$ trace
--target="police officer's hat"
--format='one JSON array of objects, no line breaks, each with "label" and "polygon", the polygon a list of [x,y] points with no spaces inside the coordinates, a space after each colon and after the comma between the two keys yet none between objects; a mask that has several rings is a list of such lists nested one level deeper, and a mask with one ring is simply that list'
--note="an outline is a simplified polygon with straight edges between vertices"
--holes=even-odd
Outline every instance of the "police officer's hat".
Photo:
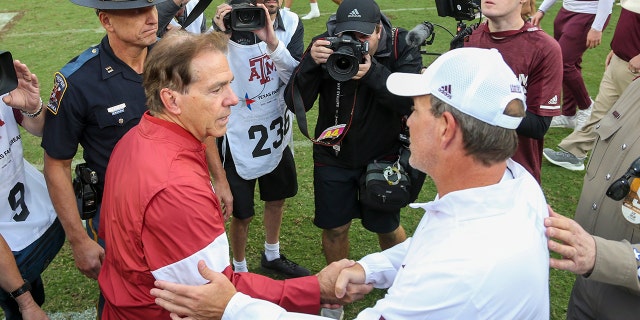
[{"label": "police officer's hat", "polygon": [[133,9],[146,7],[155,5],[162,2],[167,0],[69,0],[73,3],[82,6],[103,10]]}]

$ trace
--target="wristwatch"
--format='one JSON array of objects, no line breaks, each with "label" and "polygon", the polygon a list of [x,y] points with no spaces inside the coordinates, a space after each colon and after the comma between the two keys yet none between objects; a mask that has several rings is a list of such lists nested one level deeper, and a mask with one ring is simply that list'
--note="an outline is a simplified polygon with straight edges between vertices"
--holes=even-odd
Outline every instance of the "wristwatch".
[{"label": "wristwatch", "polygon": [[26,280],[22,286],[15,290],[9,293],[9,294],[14,300],[16,299],[21,295],[29,291],[31,291],[32,288],[30,282]]}]

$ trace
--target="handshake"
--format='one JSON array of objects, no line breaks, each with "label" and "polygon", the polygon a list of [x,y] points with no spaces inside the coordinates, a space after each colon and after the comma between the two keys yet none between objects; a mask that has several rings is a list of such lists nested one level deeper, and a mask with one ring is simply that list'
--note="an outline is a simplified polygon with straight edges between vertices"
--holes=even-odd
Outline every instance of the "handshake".
[{"label": "handshake", "polygon": [[[156,297],[156,303],[174,314],[178,314],[182,317],[191,317],[195,319],[221,319],[228,304],[237,292],[235,287],[223,273],[213,271],[207,267],[204,261],[200,261],[197,266],[200,273],[209,283],[199,286],[192,286],[162,281],[155,281],[156,288],[151,290],[151,295]],[[373,285],[364,283],[365,279],[365,272],[361,265],[352,260],[342,259],[325,267],[316,275],[320,286],[320,298],[322,307],[331,308],[337,308],[341,306],[361,299],[373,289]],[[176,317],[171,319],[181,319]]]}]

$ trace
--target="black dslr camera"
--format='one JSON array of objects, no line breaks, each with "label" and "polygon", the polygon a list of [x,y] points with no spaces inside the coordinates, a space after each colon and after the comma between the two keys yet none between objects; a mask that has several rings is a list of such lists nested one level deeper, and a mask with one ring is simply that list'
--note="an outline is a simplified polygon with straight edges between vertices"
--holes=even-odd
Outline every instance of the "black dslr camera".
[{"label": "black dslr camera", "polygon": [[13,59],[9,51],[0,51],[0,95],[5,94],[15,89],[18,85],[18,81],[14,66],[13,65]]},{"label": "black dslr camera", "polygon": [[363,57],[369,52],[369,45],[368,41],[362,42],[346,32],[339,37],[328,37],[324,38],[331,43],[326,46],[334,51],[327,60],[325,66],[328,73],[333,79],[339,82],[347,81],[357,74],[359,68],[359,64],[363,61]]},{"label": "black dslr camera", "polygon": [[75,192],[77,204],[80,215],[82,220],[90,219],[94,217],[97,211],[98,199],[98,195],[96,190],[96,186],[98,182],[98,177],[96,172],[88,167],[87,167],[86,163],[80,163],[75,168],[75,177],[73,181],[74,192]]},{"label": "black dslr camera", "polygon": [[228,2],[232,8],[231,12],[223,17],[223,23],[226,30],[241,31],[250,31],[262,29],[266,24],[266,15],[263,8],[256,6],[256,0],[232,0]]}]

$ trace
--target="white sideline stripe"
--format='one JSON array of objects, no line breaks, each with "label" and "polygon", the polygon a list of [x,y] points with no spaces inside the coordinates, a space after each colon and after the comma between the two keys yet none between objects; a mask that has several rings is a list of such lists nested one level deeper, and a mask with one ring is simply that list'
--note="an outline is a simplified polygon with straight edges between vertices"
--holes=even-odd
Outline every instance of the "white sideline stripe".
[{"label": "white sideline stripe", "polygon": [[86,310],[82,312],[64,312],[48,314],[49,318],[52,320],[96,320],[96,312],[95,308],[91,308]]},{"label": "white sideline stripe", "polygon": [[73,29],[69,30],[51,31],[36,32],[22,33],[11,33],[4,36],[9,37],[23,37],[38,36],[55,35],[59,34],[78,33],[92,32],[95,33],[105,33],[105,30],[101,27],[94,29]]},{"label": "white sideline stripe", "polygon": [[19,13],[15,12],[9,12],[7,13],[0,13],[0,31]]}]

